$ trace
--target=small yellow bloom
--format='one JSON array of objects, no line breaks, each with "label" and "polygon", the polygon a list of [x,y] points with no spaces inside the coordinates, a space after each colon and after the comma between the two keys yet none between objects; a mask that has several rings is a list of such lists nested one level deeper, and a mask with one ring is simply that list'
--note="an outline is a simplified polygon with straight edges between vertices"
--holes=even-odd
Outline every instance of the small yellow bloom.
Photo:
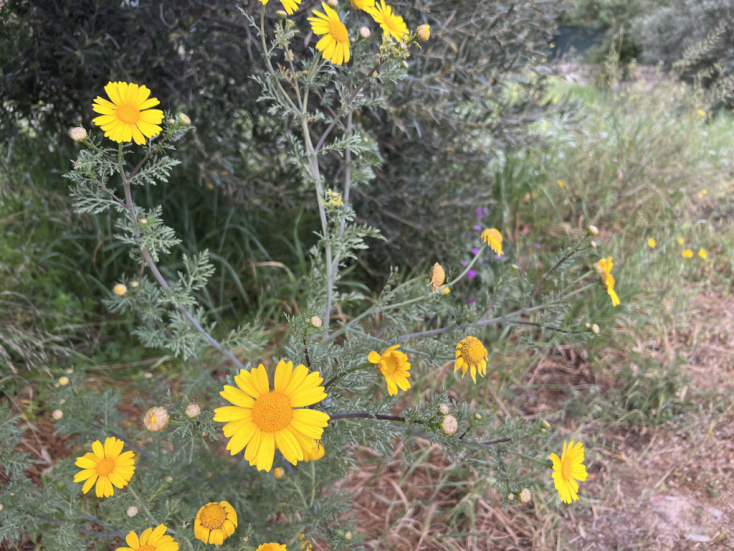
[{"label": "small yellow bloom", "polygon": [[685,258],[692,258],[693,256],[693,252],[689,249],[685,249],[684,251],[683,249],[682,256]]},{"label": "small yellow bloom", "polygon": [[565,183],[563,180],[559,180],[558,179],[557,184],[560,188],[565,188],[566,184]]},{"label": "small yellow bloom", "polygon": [[704,110],[700,109],[698,109],[697,112],[700,116],[704,117],[706,116],[706,112]]},{"label": "small yellow bloom", "polygon": [[700,248],[698,252],[698,256],[703,259],[707,259],[707,252],[702,248]]},{"label": "small yellow bloom", "polygon": [[161,103],[156,98],[149,98],[151,91],[145,86],[139,86],[133,83],[117,82],[110,82],[104,87],[111,102],[99,96],[94,100],[93,110],[101,115],[92,121],[105,131],[105,136],[118,143],[127,143],[133,141],[139,145],[145,145],[145,137],[150,138],[159,134],[162,130],[160,125],[164,117],[163,111],[156,109],[149,109]]},{"label": "small yellow bloom", "polygon": [[352,8],[362,10],[369,13],[374,9],[375,4],[375,0],[350,0],[350,5],[351,3]]},{"label": "small yellow bloom", "polygon": [[256,551],[287,551],[286,544],[271,543],[267,543],[259,546]]},{"label": "small yellow bloom", "polygon": [[160,432],[165,429],[169,421],[169,416],[167,410],[162,407],[151,407],[146,413],[144,417],[143,424],[148,431],[155,433]]},{"label": "small yellow bloom", "polygon": [[486,359],[489,353],[478,338],[472,336],[468,336],[457,344],[455,352],[455,372],[460,369],[462,370],[462,379],[470,367],[471,375],[474,382],[476,383],[476,375],[477,369],[482,376],[486,376]]},{"label": "small yellow bloom", "polygon": [[585,467],[583,463],[584,459],[584,445],[580,442],[574,444],[574,440],[568,443],[565,440],[561,459],[554,453],[549,456],[553,463],[553,476],[555,487],[559,493],[562,502],[570,504],[574,501],[578,500],[578,491],[579,487],[577,481],[585,481],[588,475]]},{"label": "small yellow bloom", "polygon": [[57,409],[53,411],[52,416],[55,420],[59,420],[64,417],[63,416],[64,414],[62,410],[58,409]]},{"label": "small yellow bloom", "polygon": [[444,295],[446,295],[450,293],[451,291],[451,289],[447,286],[445,287],[439,291],[439,294]]},{"label": "small yellow bloom", "polygon": [[305,462],[319,460],[325,455],[325,451],[323,445],[319,442],[314,441],[314,445],[308,450],[304,450],[304,457],[303,461]]},{"label": "small yellow bloom", "polygon": [[612,300],[613,307],[615,307],[621,303],[620,299],[614,289],[615,285],[615,279],[611,272],[613,268],[613,260],[611,256],[606,259],[602,258],[595,264],[595,268],[599,274],[601,278],[602,285],[607,291]]},{"label": "small yellow bloom", "polygon": [[385,377],[389,394],[394,395],[398,395],[398,387],[402,390],[407,391],[410,387],[410,383],[407,379],[410,375],[409,371],[411,367],[406,354],[397,350],[400,345],[395,345],[378,354],[376,351],[369,352],[368,361],[377,365],[379,370]]},{"label": "small yellow bloom", "polygon": [[126,285],[119,283],[121,284],[116,284],[113,288],[113,293],[118,296],[122,296],[121,297],[126,295],[128,290]]},{"label": "small yellow bloom", "polygon": [[64,376],[61,376],[58,381],[59,385],[64,386],[68,385],[70,381],[68,377]]},{"label": "small yellow bloom", "polygon": [[656,240],[653,238],[649,238],[647,242],[647,243],[650,248],[655,248],[657,243],[656,244]]},{"label": "small yellow bloom", "polygon": [[381,27],[385,35],[391,36],[400,42],[408,33],[407,26],[402,17],[394,13],[391,6],[385,4],[385,0],[380,0],[380,4],[375,3],[375,7],[370,12],[374,19]]},{"label": "small yellow bloom", "polygon": [[481,237],[482,241],[488,244],[493,251],[497,254],[501,255],[503,254],[502,247],[503,238],[501,234],[497,229],[493,228],[483,230]]},{"label": "small yellow bloom", "polygon": [[83,493],[87,493],[96,482],[96,497],[109,497],[114,495],[113,485],[119,489],[121,489],[128,484],[135,471],[135,455],[133,451],[121,453],[124,446],[124,442],[113,437],[108,437],[103,446],[100,441],[95,441],[92,445],[93,451],[77,459],[75,465],[84,469],[75,475],[74,482],[86,481],[82,489]]},{"label": "small yellow bloom", "polygon": [[446,278],[446,274],[444,269],[439,263],[435,263],[431,269],[429,273],[429,277],[430,281],[429,285],[432,287],[433,292],[439,292],[440,287],[442,286]]},{"label": "small yellow bloom", "polygon": [[195,516],[194,529],[195,537],[207,544],[222,545],[225,539],[233,534],[238,524],[237,514],[232,506],[226,501],[208,503],[200,509]]},{"label": "small yellow bloom", "polygon": [[684,245],[685,241],[686,240],[682,237],[679,237],[677,240],[680,245]]},{"label": "small yellow bloom", "polygon": [[314,10],[313,13],[315,17],[309,17],[314,34],[319,36],[323,35],[316,45],[316,49],[322,52],[323,58],[330,61],[337,66],[350,61],[349,39],[347,29],[340,19],[338,13],[325,3],[321,3],[325,13]]},{"label": "small yellow bloom", "polygon": [[[139,538],[135,532],[131,531],[126,537],[126,542],[129,547],[121,547],[116,549],[116,551],[178,551],[180,545],[169,535],[164,535],[167,529],[165,525],[159,525],[156,529],[149,528],[142,532]],[[137,509],[133,507],[130,508],[135,510],[135,514],[137,514]]]},{"label": "small yellow bloom", "polygon": [[707,189],[703,189],[701,193],[705,195],[706,193],[707,195]]}]

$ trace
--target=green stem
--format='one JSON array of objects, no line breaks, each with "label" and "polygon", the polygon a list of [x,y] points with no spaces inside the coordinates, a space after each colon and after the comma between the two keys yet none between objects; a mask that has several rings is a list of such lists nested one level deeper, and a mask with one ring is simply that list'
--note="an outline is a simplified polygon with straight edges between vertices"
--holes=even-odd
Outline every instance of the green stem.
[{"label": "green stem", "polygon": [[344,371],[334,376],[324,385],[324,389],[326,389],[340,378],[350,373],[363,369],[370,367],[374,365],[369,362],[364,363]]},{"label": "green stem", "polygon": [[553,464],[551,460],[547,459],[541,459],[530,456],[513,450],[509,450],[510,453],[516,456],[526,460],[530,461],[547,468],[552,468]]}]

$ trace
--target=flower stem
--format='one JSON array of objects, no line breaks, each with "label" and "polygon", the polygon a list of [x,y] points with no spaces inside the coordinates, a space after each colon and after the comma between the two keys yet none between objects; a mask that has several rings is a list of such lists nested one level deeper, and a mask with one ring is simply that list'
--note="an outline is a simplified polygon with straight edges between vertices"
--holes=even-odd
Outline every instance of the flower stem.
[{"label": "flower stem", "polygon": [[545,459],[541,459],[530,456],[513,450],[509,450],[512,454],[523,459],[530,461],[547,468],[552,468],[553,464],[551,460]]},{"label": "flower stem", "polygon": [[334,383],[340,378],[350,373],[363,369],[367,368],[373,365],[369,361],[359,365],[339,373],[333,376],[324,386],[324,390]]}]

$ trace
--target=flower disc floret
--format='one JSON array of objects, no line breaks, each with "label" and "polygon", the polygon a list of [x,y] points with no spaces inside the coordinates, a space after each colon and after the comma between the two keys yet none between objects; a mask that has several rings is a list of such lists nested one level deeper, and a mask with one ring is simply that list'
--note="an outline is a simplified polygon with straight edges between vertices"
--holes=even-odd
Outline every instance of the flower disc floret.
[{"label": "flower disc floret", "polygon": [[455,371],[462,369],[462,379],[470,367],[471,371],[471,377],[476,384],[476,377],[477,369],[482,376],[486,376],[486,359],[489,353],[478,338],[472,336],[468,336],[457,344],[455,354],[456,360]]},{"label": "flower disc floret", "polygon": [[555,486],[562,501],[569,504],[578,499],[578,492],[579,486],[577,481],[585,481],[588,475],[585,467],[583,463],[584,459],[584,446],[580,441],[574,444],[574,440],[569,443],[564,441],[563,451],[560,458],[554,453],[549,456],[553,464],[553,477]]},{"label": "flower disc floret", "polygon": [[408,28],[402,17],[394,13],[391,6],[385,4],[384,0],[380,0],[380,4],[376,3],[374,7],[370,12],[373,18],[381,27],[385,35],[391,36],[400,42],[408,33]]},{"label": "flower disc floret", "polygon": [[179,545],[171,535],[164,535],[167,529],[165,525],[160,525],[154,529],[150,528],[143,531],[139,537],[136,533],[131,531],[126,537],[126,542],[129,547],[121,547],[116,549],[116,551],[178,551]]},{"label": "flower disc floret", "polygon": [[503,255],[502,245],[503,239],[502,235],[496,228],[485,229],[482,233],[481,238],[495,253],[499,255]]},{"label": "flower disc floret", "polygon": [[249,371],[243,370],[234,378],[238,388],[226,385],[220,395],[234,405],[216,409],[214,420],[226,423],[223,428],[224,436],[230,438],[227,448],[233,456],[245,449],[244,458],[260,470],[271,471],[276,446],[288,461],[295,465],[304,459],[304,453],[312,448],[315,440],[320,440],[330,417],[326,413],[306,408],[327,398],[319,372],[311,372],[302,364],[293,369],[293,363],[281,360],[277,366],[274,378],[274,387],[271,392],[267,372],[263,365]]},{"label": "flower disc floret", "polygon": [[88,453],[84,456],[77,459],[75,465],[84,469],[75,475],[74,482],[86,481],[83,486],[82,491],[86,493],[96,484],[96,497],[109,497],[114,495],[113,486],[121,489],[128,484],[134,473],[134,468],[135,455],[133,451],[122,453],[124,442],[113,437],[108,437],[103,445],[100,441],[95,441],[92,445],[93,452]]},{"label": "flower disc floret", "polygon": [[377,368],[385,378],[387,384],[389,395],[398,395],[398,388],[405,391],[410,388],[410,383],[407,379],[410,375],[409,371],[411,367],[406,354],[398,350],[399,345],[395,345],[379,353],[373,351],[368,354],[368,362],[375,364]]},{"label": "flower disc floret", "polygon": [[237,515],[233,507],[226,501],[208,503],[200,508],[196,515],[194,525],[194,531],[195,537],[205,543],[217,545],[222,545],[225,539],[233,534],[238,524]]},{"label": "flower disc floret", "polygon": [[316,45],[316,49],[322,52],[323,58],[330,61],[337,66],[350,60],[349,40],[348,31],[340,19],[338,13],[325,3],[321,3],[325,13],[314,10],[313,13],[315,17],[309,17],[314,34],[322,37]]},{"label": "flower disc floret", "polygon": [[98,96],[94,101],[93,110],[102,115],[92,120],[105,131],[105,136],[118,143],[126,143],[132,141],[140,145],[145,145],[145,139],[158,135],[161,131],[160,125],[164,117],[163,111],[156,109],[149,109],[160,103],[156,98],[149,98],[151,91],[145,86],[139,86],[133,83],[117,82],[110,82],[104,87],[110,101]]}]

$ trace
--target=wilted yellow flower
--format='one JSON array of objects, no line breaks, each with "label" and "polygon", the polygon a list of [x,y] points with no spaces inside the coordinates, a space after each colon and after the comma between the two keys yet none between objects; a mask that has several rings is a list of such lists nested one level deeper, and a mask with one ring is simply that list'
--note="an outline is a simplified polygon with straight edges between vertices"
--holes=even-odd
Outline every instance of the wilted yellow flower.
[{"label": "wilted yellow flower", "polygon": [[421,42],[427,42],[430,38],[430,26],[426,24],[419,26],[416,30],[416,34]]},{"label": "wilted yellow flower", "polygon": [[150,138],[159,134],[162,130],[160,126],[164,116],[163,111],[150,108],[160,103],[156,98],[149,98],[150,90],[145,86],[139,86],[133,83],[117,82],[110,82],[104,87],[111,102],[99,96],[94,101],[93,110],[102,115],[92,120],[105,131],[105,136],[118,143],[123,143],[134,141],[139,145],[145,145],[145,137]]},{"label": "wilted yellow flower", "polygon": [[656,240],[652,238],[649,238],[647,242],[648,246],[652,248],[655,248],[657,243],[656,244]]},{"label": "wilted yellow flower", "polygon": [[703,259],[707,259],[707,255],[706,251],[702,248],[700,248],[698,252],[698,256]]},{"label": "wilted yellow flower", "polygon": [[338,13],[325,3],[321,3],[325,13],[314,10],[313,13],[315,17],[309,17],[314,34],[322,37],[315,46],[317,50],[322,52],[324,59],[331,61],[335,66],[350,61],[349,40],[347,29],[340,19]]},{"label": "wilted yellow flower", "polygon": [[407,26],[402,17],[394,13],[391,6],[385,4],[385,0],[380,0],[380,4],[376,3],[373,9],[369,12],[375,21],[380,25],[383,30],[384,34],[391,36],[400,42],[408,33]]},{"label": "wilted yellow flower", "polygon": [[685,258],[691,258],[693,257],[693,253],[690,249],[686,249],[682,251],[682,256]]},{"label": "wilted yellow flower", "polygon": [[379,370],[385,377],[389,394],[394,395],[398,395],[398,387],[406,392],[410,387],[410,383],[407,379],[410,375],[409,371],[411,367],[406,354],[397,350],[400,345],[395,345],[378,354],[376,351],[369,352],[368,359],[370,363],[377,364]]},{"label": "wilted yellow flower", "polygon": [[143,420],[143,424],[148,431],[155,433],[159,432],[165,429],[169,421],[169,416],[167,410],[162,407],[151,407],[146,413]]},{"label": "wilted yellow flower", "polygon": [[581,442],[575,443],[572,441],[568,444],[564,441],[562,456],[560,458],[554,453],[550,455],[553,465],[553,477],[555,485],[562,502],[570,504],[574,501],[578,500],[578,491],[579,487],[577,481],[585,481],[588,477],[584,463],[584,448]]},{"label": "wilted yellow flower", "polygon": [[179,544],[173,540],[173,536],[169,535],[164,535],[167,529],[165,525],[159,525],[156,529],[150,528],[143,531],[139,538],[136,533],[131,531],[126,537],[126,542],[129,547],[121,547],[116,549],[116,551],[179,551]]},{"label": "wilted yellow flower", "polygon": [[611,272],[613,268],[613,260],[611,256],[605,259],[601,258],[595,265],[596,270],[600,274],[602,285],[607,291],[612,300],[613,307],[615,307],[621,303],[617,294],[614,289],[615,285],[615,280]]},{"label": "wilted yellow flower", "polygon": [[233,534],[238,524],[237,514],[232,506],[226,501],[208,503],[199,509],[195,517],[194,529],[195,537],[207,544],[222,545],[225,539]]},{"label": "wilted yellow flower", "polygon": [[483,230],[481,237],[482,241],[488,244],[493,251],[497,254],[501,255],[503,254],[502,247],[503,238],[501,234],[497,229],[493,228]]},{"label": "wilted yellow flower", "polygon": [[477,369],[482,376],[486,376],[486,360],[488,353],[480,340],[472,336],[468,336],[457,344],[455,352],[455,372],[460,369],[462,370],[462,379],[470,367],[471,371],[471,377],[476,384],[476,377]]},{"label": "wilted yellow flower", "polygon": [[446,278],[446,274],[444,269],[439,263],[435,263],[429,272],[429,276],[430,282],[429,284],[434,292],[439,292],[440,287],[442,286]]},{"label": "wilted yellow flower", "polygon": [[116,284],[113,288],[113,293],[116,295],[121,296],[121,297],[126,295],[128,290],[126,285],[119,283],[121,284]]},{"label": "wilted yellow flower", "polygon": [[75,475],[74,482],[86,481],[82,489],[83,493],[87,493],[96,482],[96,497],[109,497],[114,495],[113,485],[120,489],[127,485],[134,473],[134,467],[135,455],[133,451],[121,453],[124,446],[124,442],[113,437],[108,437],[103,446],[100,441],[95,441],[92,445],[93,451],[77,459],[75,465],[84,469]]},{"label": "wilted yellow flower", "polygon": [[223,428],[225,437],[231,437],[226,447],[233,456],[246,448],[244,457],[251,465],[257,465],[258,470],[271,471],[276,444],[287,461],[295,465],[304,458],[304,451],[310,450],[314,441],[320,439],[329,419],[329,415],[306,407],[327,398],[319,372],[311,372],[302,364],[293,369],[293,363],[281,360],[277,365],[274,378],[274,388],[271,392],[267,371],[262,365],[250,371],[242,370],[234,379],[239,388],[226,385],[220,395],[234,405],[216,409],[214,421],[227,423]]}]

